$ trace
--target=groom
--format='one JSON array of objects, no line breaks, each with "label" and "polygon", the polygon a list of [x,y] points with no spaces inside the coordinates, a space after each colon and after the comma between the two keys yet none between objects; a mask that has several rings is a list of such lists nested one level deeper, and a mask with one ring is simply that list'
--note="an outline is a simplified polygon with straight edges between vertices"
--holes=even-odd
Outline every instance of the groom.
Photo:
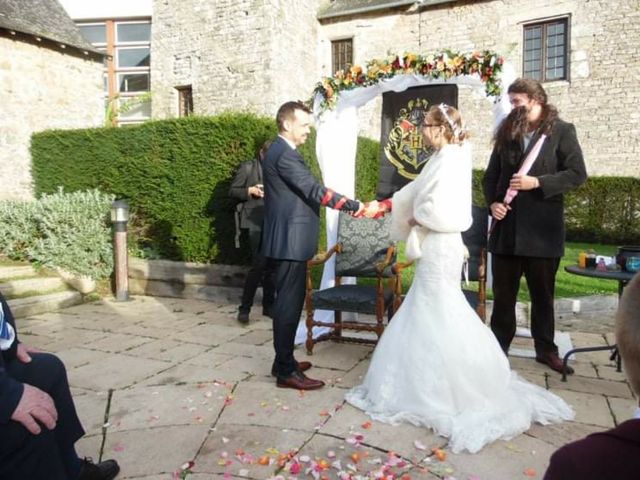
[{"label": "groom", "polygon": [[323,387],[324,382],[307,377],[303,372],[311,367],[311,362],[297,362],[293,355],[295,335],[304,303],[307,262],[316,254],[319,229],[319,207],[324,206],[339,210],[361,213],[364,209],[363,205],[323,186],[314,177],[296,148],[305,143],[310,132],[311,112],[302,102],[287,102],[279,108],[276,118],[279,133],[267,152],[263,164],[263,179],[265,190],[265,206],[261,254],[275,262],[276,272],[276,298],[273,311],[273,327],[275,358],[271,374],[277,376],[277,387],[311,390]]}]

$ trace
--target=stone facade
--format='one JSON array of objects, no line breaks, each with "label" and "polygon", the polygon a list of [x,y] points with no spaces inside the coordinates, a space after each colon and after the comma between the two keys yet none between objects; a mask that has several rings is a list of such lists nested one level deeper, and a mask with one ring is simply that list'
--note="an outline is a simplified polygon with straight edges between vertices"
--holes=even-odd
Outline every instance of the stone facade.
[{"label": "stone facade", "polygon": [[0,36],[0,136],[0,199],[27,199],[33,196],[31,173],[30,138],[33,133],[49,129],[60,129],[83,128],[102,125],[104,117],[104,106],[102,92],[102,64],[99,58],[81,57],[47,45],[45,41],[38,43],[22,39],[18,33],[15,38]]},{"label": "stone facade", "polygon": [[192,85],[194,111],[195,115],[210,115],[233,109],[272,116],[280,104],[287,100],[308,98],[317,76],[316,43],[319,25],[316,19],[317,0],[302,2],[291,0],[224,0],[203,2],[198,0],[155,0],[152,20],[151,89],[153,93],[152,108],[154,118],[176,117],[178,108],[178,94],[175,87]]},{"label": "stone facade", "polygon": [[[354,63],[364,66],[368,60],[406,51],[429,53],[448,48],[464,51],[490,49],[499,52],[514,66],[519,75],[522,70],[523,24],[561,16],[568,16],[570,47],[569,81],[547,82],[545,88],[564,119],[576,124],[590,175],[640,175],[639,111],[640,95],[637,80],[640,76],[640,11],[637,0],[606,1],[602,0],[493,0],[479,1],[463,0],[424,6],[410,6],[317,20],[319,1],[303,2],[292,0],[241,0],[237,1],[155,0],[153,15],[152,66],[153,117],[161,118],[177,116],[177,86],[192,85],[195,113],[205,115],[232,109],[247,110],[272,116],[280,103],[288,99],[307,99],[322,76],[331,75],[331,40],[353,37]],[[459,104],[475,141],[475,167],[485,167],[491,148],[492,104],[460,86]],[[361,133],[372,138],[379,138],[381,98],[360,109]]]},{"label": "stone facade", "polygon": [[[640,176],[640,113],[637,107],[640,103],[640,47],[640,11],[638,0],[599,1],[567,0],[509,0],[471,1],[467,0],[401,11],[389,10],[322,21],[319,41],[320,75],[330,75],[330,39],[353,37],[354,63],[364,65],[369,59],[385,57],[389,51],[400,53],[407,51],[423,53],[437,52],[446,48],[463,51],[490,49],[500,52],[515,68],[518,75],[522,70],[522,24],[560,16],[569,16],[569,81],[547,82],[545,86],[551,101],[558,107],[562,118],[575,124],[583,148],[588,170],[591,175],[621,175]],[[474,165],[483,169],[488,161],[492,120],[490,104],[460,87],[459,105],[476,142]],[[375,138],[379,135],[380,100],[360,110],[362,133]]]}]

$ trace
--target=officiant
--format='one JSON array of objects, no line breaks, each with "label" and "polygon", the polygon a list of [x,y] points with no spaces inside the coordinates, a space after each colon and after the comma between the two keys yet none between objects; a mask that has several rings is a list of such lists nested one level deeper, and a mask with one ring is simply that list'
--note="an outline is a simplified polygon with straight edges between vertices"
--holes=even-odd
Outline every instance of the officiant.
[{"label": "officiant", "polygon": [[[574,125],[559,119],[556,107],[549,103],[546,92],[537,80],[519,78],[508,87],[508,94],[513,109],[496,130],[493,149],[483,181],[484,195],[495,224],[490,236],[488,248],[492,255],[493,292],[494,300],[491,327],[506,355],[516,331],[515,309],[521,276],[525,277],[529,289],[531,304],[531,328],[537,360],[560,373],[563,367],[554,338],[555,327],[554,308],[555,275],[564,252],[565,230],[563,195],[584,183],[587,177],[583,156]],[[527,173],[520,170],[525,159],[533,148],[541,148]],[[509,204],[504,200],[509,188],[518,193]],[[541,147],[536,145],[542,136]],[[574,373],[569,366],[568,373]]]}]

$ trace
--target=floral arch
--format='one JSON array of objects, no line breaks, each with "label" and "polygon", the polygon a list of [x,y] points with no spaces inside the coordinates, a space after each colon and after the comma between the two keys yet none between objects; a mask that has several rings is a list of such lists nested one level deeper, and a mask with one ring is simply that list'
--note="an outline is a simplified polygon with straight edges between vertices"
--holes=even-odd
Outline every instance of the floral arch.
[{"label": "floral arch", "polygon": [[[439,53],[422,55],[411,53],[390,56],[384,59],[374,59],[368,62],[366,70],[356,65],[345,71],[339,71],[332,77],[323,78],[314,88],[313,109],[317,127],[316,153],[325,185],[352,198],[355,194],[355,162],[358,128],[358,109],[385,92],[392,91],[399,92],[415,86],[451,83],[469,86],[479,96],[488,99],[493,105],[494,127],[498,124],[511,108],[504,89],[515,79],[515,69],[504,61],[503,57],[492,51],[457,52],[446,50]],[[330,248],[337,241],[337,211],[326,209],[327,244]],[[334,271],[334,261],[326,263],[320,288],[333,287]],[[306,327],[301,323],[296,336],[296,343],[301,343],[306,337]]]}]

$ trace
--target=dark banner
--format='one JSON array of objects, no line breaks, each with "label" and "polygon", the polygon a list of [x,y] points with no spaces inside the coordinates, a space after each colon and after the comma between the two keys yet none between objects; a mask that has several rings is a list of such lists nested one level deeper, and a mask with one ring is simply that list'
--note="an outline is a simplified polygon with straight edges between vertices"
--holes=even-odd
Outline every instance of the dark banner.
[{"label": "dark banner", "polygon": [[383,94],[381,129],[380,170],[377,191],[377,199],[390,198],[399,189],[410,181],[416,178],[432,153],[431,149],[423,145],[421,125],[427,110],[434,104],[445,103],[457,108],[458,90],[457,85],[453,84],[413,87],[401,92],[387,92]]}]

